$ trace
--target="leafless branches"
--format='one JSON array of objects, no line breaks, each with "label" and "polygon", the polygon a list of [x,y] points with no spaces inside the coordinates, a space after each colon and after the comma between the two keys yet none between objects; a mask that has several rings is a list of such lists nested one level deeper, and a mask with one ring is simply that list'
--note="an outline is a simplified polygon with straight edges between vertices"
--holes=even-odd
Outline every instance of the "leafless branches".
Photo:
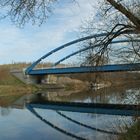
[{"label": "leafless branches", "polygon": [[84,33],[91,34],[95,32],[101,31],[105,31],[109,34],[107,36],[95,39],[97,41],[92,41],[92,43],[93,47],[96,43],[101,45],[97,48],[92,49],[92,53],[88,54],[86,54],[86,57],[85,62],[87,59],[89,54],[91,61],[92,59],[92,65],[100,65],[103,60],[105,57],[108,61],[116,56],[118,57],[118,61],[122,59],[125,60],[133,62],[131,58],[133,58],[133,61],[138,60],[140,57],[139,52],[140,54],[140,44],[132,42],[131,47],[130,46],[130,42],[127,47],[124,46],[116,48],[117,47],[111,46],[111,43],[114,39],[122,37],[123,32],[124,33],[126,34],[131,32],[135,32],[137,34],[135,35],[129,36],[131,35],[127,35],[124,37],[130,38],[130,36],[132,40],[138,38],[138,34],[140,33],[140,18],[136,12],[132,12],[134,8],[134,5],[136,9],[140,9],[140,0],[139,2],[136,2],[136,0],[131,1],[129,5],[125,5],[123,0],[105,0],[104,6],[102,3],[99,13],[100,19],[102,19],[102,21],[100,20],[96,26],[93,25],[97,22],[93,19],[86,24],[89,25],[83,28]]},{"label": "leafless branches", "polygon": [[30,21],[34,24],[36,23],[40,25],[44,22],[45,22],[48,17],[52,12],[51,9],[52,9],[52,5],[58,0],[0,0],[0,6],[3,13],[1,13],[1,18],[9,17],[11,20],[11,21],[20,26],[22,26],[29,22]]},{"label": "leafless branches", "polygon": [[[92,20],[88,22],[87,26],[83,28],[83,32],[89,35],[90,34],[96,33],[100,31],[101,32],[106,32],[109,34],[105,37],[95,38],[95,40],[87,43],[87,45],[91,45],[93,46],[100,43],[100,47],[93,47],[93,48],[89,55],[90,61],[96,60],[95,64],[97,65],[101,64],[101,60],[104,63],[103,59],[109,58],[110,54],[114,51],[113,50],[110,44],[112,41],[120,36],[124,33],[132,32],[132,31],[137,33],[138,35],[140,32],[140,18],[139,14],[140,10],[140,0],[104,0],[104,5],[102,2],[99,12],[100,14],[95,18],[100,17],[100,19],[96,20],[97,19],[92,19]],[[53,4],[59,0],[0,0],[1,15],[0,17],[3,18],[8,17],[12,20],[11,21],[20,26],[22,26],[31,21],[33,25],[34,24],[38,24],[40,25],[45,22],[48,17],[52,12]],[[140,57],[140,46],[133,43],[132,46],[132,50],[126,51],[125,49],[125,52],[133,52],[136,56],[137,57],[135,58]],[[76,0],[71,0],[72,2],[76,2]],[[118,52],[121,53],[120,50],[122,49],[118,49]],[[93,58],[91,60],[91,56],[92,54]],[[95,22],[97,22],[98,23],[96,25]]]}]

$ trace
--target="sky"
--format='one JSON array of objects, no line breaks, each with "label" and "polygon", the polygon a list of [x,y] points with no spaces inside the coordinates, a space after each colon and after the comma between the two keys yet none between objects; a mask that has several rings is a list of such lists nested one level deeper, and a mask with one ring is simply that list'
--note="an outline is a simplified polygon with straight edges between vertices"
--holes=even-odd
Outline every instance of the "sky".
[{"label": "sky", "polygon": [[[79,36],[80,31],[79,29],[82,24],[86,20],[91,16],[93,17],[97,15],[98,0],[92,1],[94,0],[78,0],[78,4],[71,3],[70,0],[64,1],[66,0],[62,0],[54,6],[53,13],[48,19],[46,23],[45,23],[40,26],[36,25],[26,24],[23,28],[19,28],[10,21],[6,19],[0,21],[0,64],[7,64],[15,62],[32,62],[36,60],[46,53],[59,46],[73,40],[78,38]],[[59,53],[45,59],[45,62],[55,62],[59,59],[76,50],[77,49],[72,46],[68,48],[70,49],[66,49],[60,52]]]}]

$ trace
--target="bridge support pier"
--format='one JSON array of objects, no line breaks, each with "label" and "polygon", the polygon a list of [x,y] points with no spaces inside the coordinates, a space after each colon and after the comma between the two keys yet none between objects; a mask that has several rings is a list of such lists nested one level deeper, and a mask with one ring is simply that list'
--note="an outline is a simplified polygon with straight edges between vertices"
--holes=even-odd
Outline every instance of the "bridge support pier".
[{"label": "bridge support pier", "polygon": [[46,83],[47,81],[47,79],[45,75],[41,75],[31,76],[30,74],[29,78],[32,84],[37,84]]}]

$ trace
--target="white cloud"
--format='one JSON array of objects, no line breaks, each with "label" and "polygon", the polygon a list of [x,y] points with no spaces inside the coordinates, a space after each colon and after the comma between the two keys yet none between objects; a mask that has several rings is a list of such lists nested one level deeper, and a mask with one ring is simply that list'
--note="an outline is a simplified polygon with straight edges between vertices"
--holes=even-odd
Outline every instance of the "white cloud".
[{"label": "white cloud", "polygon": [[[62,24],[63,31],[73,31],[77,30],[82,23],[82,21],[87,20],[91,15],[94,16],[96,15],[96,10],[94,6],[93,8],[93,0],[78,0],[78,4],[69,3],[65,5],[61,8],[57,8],[54,13],[57,15],[57,20],[60,20],[61,22],[61,26]],[[98,5],[98,1],[94,1],[94,5]]]},{"label": "white cloud", "polygon": [[24,29],[20,29],[10,25],[8,26],[1,23],[0,30],[0,47],[1,51],[0,52],[0,56],[1,58],[0,63],[9,63],[12,61],[33,61],[45,54],[45,53],[62,44],[72,40],[73,39],[75,39],[76,35],[75,33],[79,31],[79,27],[85,19],[87,19],[90,15],[95,16],[96,14],[96,10],[95,5],[98,5],[98,0],[94,2],[94,6],[92,5],[93,1],[94,0],[78,0],[78,4],[68,3],[64,4],[60,2],[57,6],[57,7],[54,11],[54,15],[48,19],[48,22],[41,27],[25,27]]}]

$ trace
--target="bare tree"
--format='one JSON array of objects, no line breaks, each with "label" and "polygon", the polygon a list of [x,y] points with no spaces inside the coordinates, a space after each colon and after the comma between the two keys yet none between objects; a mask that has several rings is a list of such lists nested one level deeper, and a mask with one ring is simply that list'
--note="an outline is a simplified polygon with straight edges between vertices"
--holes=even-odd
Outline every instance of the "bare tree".
[{"label": "bare tree", "polygon": [[[133,28],[135,29],[133,30],[137,30],[135,31],[140,32],[140,18],[139,17],[134,14],[136,13],[133,13],[119,2],[120,0],[118,2],[114,0],[107,0],[107,2],[122,14],[128,18],[130,22],[130,23],[129,27],[130,26]],[[135,2],[134,0],[132,3]],[[139,4],[138,6],[140,6]],[[134,6],[133,8],[135,8]]]},{"label": "bare tree", "polygon": [[[100,18],[100,22],[97,23],[99,24],[95,24],[97,19],[92,19],[81,28],[83,33],[88,34],[92,34],[96,32],[107,32],[107,36],[94,39],[94,42],[93,40],[91,45],[96,46],[96,44],[101,44],[97,49],[97,47],[93,47],[94,49],[93,60],[97,61],[98,60],[100,61],[103,57],[110,59],[116,56],[120,59],[116,60],[122,60],[126,61],[130,60],[131,62],[140,60],[140,47],[138,42],[134,44],[133,40],[132,43],[127,44],[127,48],[126,46],[122,46],[117,48],[111,45],[112,40],[122,36],[125,32],[125,37],[129,38],[131,40],[138,38],[139,38],[140,28],[140,18],[139,14],[140,10],[140,1],[138,0],[104,0],[104,4],[103,5],[103,0],[99,9],[99,13],[98,18]],[[137,33],[134,35],[129,35],[130,32]],[[96,62],[95,62],[97,64],[101,64]],[[134,58],[132,59],[129,58]]]},{"label": "bare tree", "polygon": [[31,24],[35,24],[35,23],[40,25],[44,22],[45,22],[48,17],[52,12],[53,4],[58,1],[56,0],[0,0],[1,16],[1,18],[4,18],[9,17],[13,23],[14,22],[17,25],[22,26],[29,22],[30,21],[33,23]]},{"label": "bare tree", "polygon": [[[101,37],[92,41],[92,45],[97,44],[101,44],[99,48],[94,48],[94,57],[97,64],[97,60],[99,60],[103,58],[107,58],[114,51],[111,47],[110,43],[116,38],[124,33],[135,32],[137,35],[133,36],[131,36],[131,38],[135,38],[137,37],[140,32],[140,15],[139,17],[140,9],[140,0],[102,0],[102,1],[99,13],[100,13],[100,17],[102,20],[102,24],[98,26],[96,26],[96,31],[92,23],[98,22],[93,19],[93,20],[89,22],[88,28],[84,29],[84,31],[88,34],[94,33],[97,31],[97,27],[100,32],[107,31],[108,35],[104,37]],[[3,18],[10,17],[11,21],[18,25],[22,26],[26,24],[24,23],[32,22],[32,24],[38,24],[40,25],[46,21],[48,17],[52,12],[53,6],[55,5],[54,3],[60,1],[58,0],[0,0],[0,6],[1,10],[0,17]],[[140,52],[139,45],[134,43],[130,46],[134,46],[128,49],[130,50],[123,50],[119,49],[120,52],[128,52],[127,57],[133,52],[136,56],[134,56],[134,60],[135,59],[140,56]],[[71,2],[75,2],[77,0],[71,0]],[[111,33],[115,32],[115,34]]]}]

